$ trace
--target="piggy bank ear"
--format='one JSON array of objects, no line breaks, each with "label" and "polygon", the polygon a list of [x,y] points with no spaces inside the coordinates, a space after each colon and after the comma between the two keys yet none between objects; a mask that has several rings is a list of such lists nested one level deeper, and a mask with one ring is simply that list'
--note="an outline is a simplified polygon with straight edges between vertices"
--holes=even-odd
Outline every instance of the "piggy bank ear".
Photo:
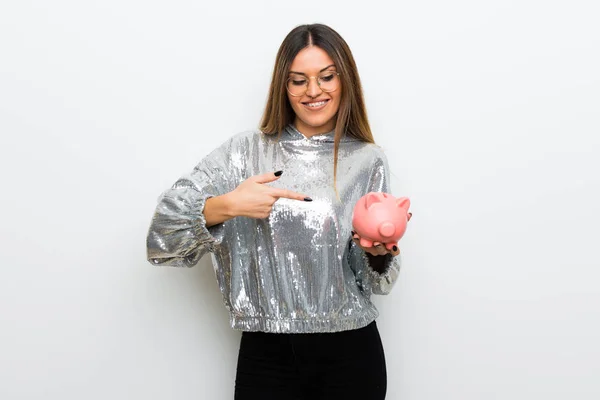
[{"label": "piggy bank ear", "polygon": [[409,198],[405,197],[401,197],[397,199],[396,202],[397,207],[404,209],[407,213],[410,206],[410,202]]},{"label": "piggy bank ear", "polygon": [[374,192],[370,192],[372,193],[368,193],[366,199],[365,204],[365,206],[368,210],[373,204],[377,203],[381,203],[381,199],[378,193]]}]

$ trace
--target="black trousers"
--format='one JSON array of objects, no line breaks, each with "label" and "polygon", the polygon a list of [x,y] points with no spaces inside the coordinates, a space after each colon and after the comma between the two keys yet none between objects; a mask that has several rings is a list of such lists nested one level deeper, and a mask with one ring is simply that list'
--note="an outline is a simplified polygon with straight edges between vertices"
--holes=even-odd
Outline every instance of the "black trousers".
[{"label": "black trousers", "polygon": [[235,391],[235,400],[295,400],[306,399],[349,400],[358,399],[381,400],[385,399],[387,384],[387,376],[385,358],[381,340],[375,321],[367,326],[356,330],[328,333],[315,333],[289,334],[254,332],[243,332],[240,345],[237,368]]}]

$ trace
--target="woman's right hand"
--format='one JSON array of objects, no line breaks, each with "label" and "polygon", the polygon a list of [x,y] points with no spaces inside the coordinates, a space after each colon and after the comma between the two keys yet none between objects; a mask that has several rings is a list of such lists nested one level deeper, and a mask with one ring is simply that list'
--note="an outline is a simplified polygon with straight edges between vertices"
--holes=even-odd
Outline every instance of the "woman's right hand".
[{"label": "woman's right hand", "polygon": [[280,198],[286,198],[303,201],[312,201],[311,197],[285,189],[271,187],[264,184],[277,180],[281,176],[282,171],[268,173],[251,176],[239,185],[232,191],[226,194],[233,216],[242,216],[259,219],[266,218],[270,215],[274,203]]}]

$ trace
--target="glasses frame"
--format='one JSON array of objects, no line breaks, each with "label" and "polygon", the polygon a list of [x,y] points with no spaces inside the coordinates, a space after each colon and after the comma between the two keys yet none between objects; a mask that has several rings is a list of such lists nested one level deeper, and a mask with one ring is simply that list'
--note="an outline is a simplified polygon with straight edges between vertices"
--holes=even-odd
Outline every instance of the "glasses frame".
[{"label": "glasses frame", "polygon": [[293,94],[289,89],[289,81],[293,79],[292,77],[288,77],[286,81],[286,89],[289,94],[294,97],[301,97],[305,95],[308,90],[310,81],[311,78],[315,78],[318,86],[322,92],[327,93],[331,93],[339,89],[339,85],[333,90],[327,91],[322,88],[320,82],[318,78],[323,74],[328,73],[332,73],[337,76],[340,77],[340,72],[334,71],[324,71],[316,76],[310,76],[304,75],[307,79],[305,86],[305,89],[303,93],[299,95],[297,94]]}]

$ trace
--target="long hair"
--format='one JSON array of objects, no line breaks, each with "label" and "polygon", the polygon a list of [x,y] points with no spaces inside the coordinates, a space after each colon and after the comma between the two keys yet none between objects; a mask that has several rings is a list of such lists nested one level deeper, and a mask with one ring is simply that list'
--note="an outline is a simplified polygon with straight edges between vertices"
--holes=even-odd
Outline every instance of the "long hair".
[{"label": "long hair", "polygon": [[336,182],[339,142],[344,134],[368,143],[374,143],[365,107],[362,87],[354,58],[349,47],[343,38],[334,29],[322,24],[312,24],[296,26],[285,38],[279,49],[277,54],[267,101],[260,125],[260,129],[263,133],[271,135],[281,133],[286,126],[294,121],[295,115],[287,96],[286,84],[291,64],[298,53],[303,49],[310,46],[316,46],[325,51],[334,62],[341,80],[342,94],[335,125],[334,144],[334,188],[339,200]]}]

